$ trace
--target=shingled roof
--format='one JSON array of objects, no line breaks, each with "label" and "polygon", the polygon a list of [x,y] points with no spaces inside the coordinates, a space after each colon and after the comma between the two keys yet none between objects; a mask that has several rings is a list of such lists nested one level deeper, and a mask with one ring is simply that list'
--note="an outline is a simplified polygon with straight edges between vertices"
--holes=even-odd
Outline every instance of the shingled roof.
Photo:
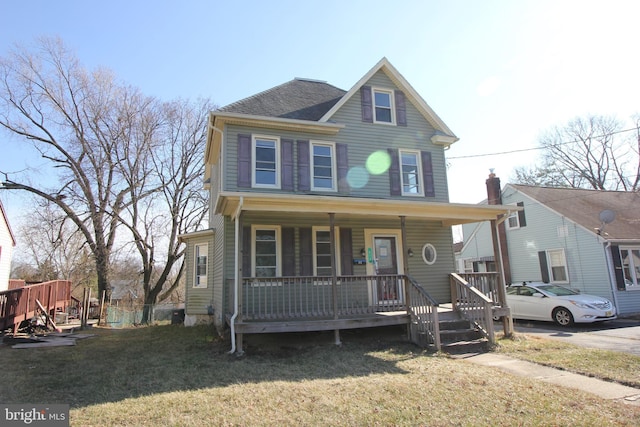
[{"label": "shingled roof", "polygon": [[251,115],[317,121],[339,101],[347,92],[322,81],[297,78],[257,94],[230,104],[219,109],[220,112],[238,113]]},{"label": "shingled roof", "polygon": [[630,192],[592,190],[581,189],[541,187],[509,184],[514,188],[529,196],[578,224],[594,232],[602,227],[600,219],[600,213],[605,210],[612,210],[615,214],[615,220],[605,226],[602,236],[609,240],[640,240],[640,193]]}]

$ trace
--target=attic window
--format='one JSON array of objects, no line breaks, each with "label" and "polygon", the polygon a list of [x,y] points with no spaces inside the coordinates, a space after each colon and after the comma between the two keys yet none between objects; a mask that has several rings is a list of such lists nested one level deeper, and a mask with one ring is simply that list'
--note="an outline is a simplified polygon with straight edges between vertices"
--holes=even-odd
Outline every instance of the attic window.
[{"label": "attic window", "polygon": [[374,118],[374,123],[382,123],[395,124],[394,115],[393,91],[387,90],[379,89],[373,88],[374,109],[375,113]]}]

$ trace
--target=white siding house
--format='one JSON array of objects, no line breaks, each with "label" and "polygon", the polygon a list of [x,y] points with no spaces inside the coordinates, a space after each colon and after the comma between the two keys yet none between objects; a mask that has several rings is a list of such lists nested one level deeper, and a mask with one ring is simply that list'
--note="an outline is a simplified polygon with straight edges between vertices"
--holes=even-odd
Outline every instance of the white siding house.
[{"label": "white siding house", "polygon": [[0,202],[0,291],[8,290],[13,250],[16,243],[15,238],[10,227],[7,216],[1,201]]}]

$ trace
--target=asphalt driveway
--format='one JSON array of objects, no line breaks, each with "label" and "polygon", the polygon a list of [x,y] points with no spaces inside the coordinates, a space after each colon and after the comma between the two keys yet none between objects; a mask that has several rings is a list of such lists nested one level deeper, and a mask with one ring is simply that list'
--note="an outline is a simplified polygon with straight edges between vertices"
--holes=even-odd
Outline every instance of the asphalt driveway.
[{"label": "asphalt driveway", "polygon": [[[561,327],[549,322],[543,322],[520,320],[514,320],[514,328],[516,332],[531,335],[537,335],[552,339],[562,340],[568,343],[585,347],[625,352],[640,356],[640,319],[618,319],[611,321],[588,324],[576,324],[570,327]],[[502,323],[496,323],[496,330],[501,331]]]}]

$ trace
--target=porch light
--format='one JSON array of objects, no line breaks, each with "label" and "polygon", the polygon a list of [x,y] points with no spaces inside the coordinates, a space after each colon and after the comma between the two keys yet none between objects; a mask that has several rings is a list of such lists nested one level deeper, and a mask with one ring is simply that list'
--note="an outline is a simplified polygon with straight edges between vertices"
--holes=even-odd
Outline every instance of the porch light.
[{"label": "porch light", "polygon": [[365,248],[362,248],[360,251],[360,255],[362,258],[366,257],[366,253]]},{"label": "porch light", "polygon": [[407,254],[408,252],[408,256],[410,257],[413,257],[414,253],[412,249],[410,248],[409,247]]}]

